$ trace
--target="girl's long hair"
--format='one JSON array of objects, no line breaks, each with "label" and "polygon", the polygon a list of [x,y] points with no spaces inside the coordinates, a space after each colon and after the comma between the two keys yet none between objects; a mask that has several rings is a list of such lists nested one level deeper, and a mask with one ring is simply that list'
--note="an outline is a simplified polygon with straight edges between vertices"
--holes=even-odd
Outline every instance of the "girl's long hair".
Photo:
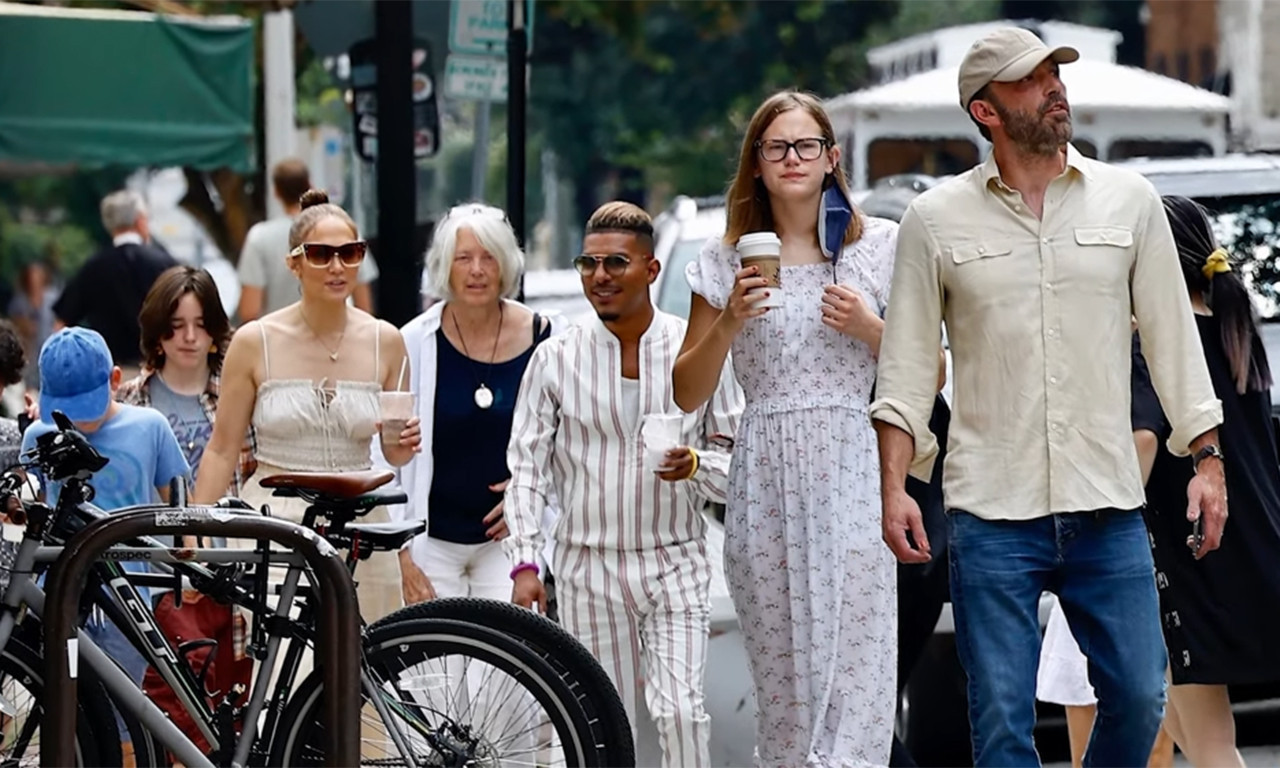
[{"label": "girl's long hair", "polygon": [[1257,325],[1255,310],[1247,288],[1236,270],[1205,273],[1210,257],[1220,250],[1207,211],[1196,202],[1181,196],[1164,196],[1163,201],[1166,214],[1172,230],[1184,279],[1192,291],[1199,291],[1217,319],[1223,347],[1237,393],[1270,389],[1272,378],[1264,346]]}]

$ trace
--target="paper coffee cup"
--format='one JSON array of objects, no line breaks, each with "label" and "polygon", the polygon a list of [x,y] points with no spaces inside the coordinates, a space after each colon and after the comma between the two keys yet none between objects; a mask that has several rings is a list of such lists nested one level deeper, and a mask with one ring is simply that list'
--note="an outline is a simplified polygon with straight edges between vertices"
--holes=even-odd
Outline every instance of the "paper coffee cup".
[{"label": "paper coffee cup", "polygon": [[683,416],[674,414],[645,414],[642,420],[641,435],[643,445],[645,469],[649,471],[664,471],[667,467],[666,452],[680,446],[682,434]]},{"label": "paper coffee cup", "polygon": [[749,295],[762,291],[768,291],[770,295],[762,301],[757,302],[754,306],[772,308],[781,307],[785,303],[782,289],[780,255],[781,245],[779,237],[773,232],[746,233],[738,240],[737,247],[743,267],[755,266],[759,271],[759,276],[766,280],[766,287],[748,291]]},{"label": "paper coffee cup", "polygon": [[400,436],[407,425],[407,421],[413,417],[415,408],[415,396],[413,392],[395,391],[381,391],[379,395],[380,419],[382,424],[381,431],[381,438],[384,443],[390,445],[399,445]]}]

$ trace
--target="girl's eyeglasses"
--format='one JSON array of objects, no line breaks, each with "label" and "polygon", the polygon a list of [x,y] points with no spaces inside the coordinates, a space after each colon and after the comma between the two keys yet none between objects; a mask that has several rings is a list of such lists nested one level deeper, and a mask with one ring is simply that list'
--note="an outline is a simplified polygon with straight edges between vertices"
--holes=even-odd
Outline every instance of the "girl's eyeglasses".
[{"label": "girl's eyeglasses", "polygon": [[328,268],[336,256],[344,267],[358,267],[365,258],[367,250],[367,244],[363,239],[336,246],[319,243],[302,243],[290,252],[290,256],[302,256],[309,266],[317,268]]},{"label": "girl's eyeglasses", "polygon": [[754,144],[762,159],[768,162],[781,162],[793,148],[798,158],[803,161],[812,161],[819,158],[828,145],[828,141],[823,138],[803,138],[793,142],[778,140],[758,141]]}]

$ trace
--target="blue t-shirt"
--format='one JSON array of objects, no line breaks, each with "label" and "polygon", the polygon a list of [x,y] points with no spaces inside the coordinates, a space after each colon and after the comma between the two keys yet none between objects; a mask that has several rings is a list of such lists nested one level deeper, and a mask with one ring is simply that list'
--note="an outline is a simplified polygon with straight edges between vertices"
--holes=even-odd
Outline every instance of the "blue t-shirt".
[{"label": "blue t-shirt", "polygon": [[[165,416],[152,409],[120,404],[117,413],[85,438],[110,462],[89,481],[96,493],[93,504],[105,511],[159,501],[156,487],[167,487],[174,477],[190,477],[189,466]],[[31,424],[23,436],[22,449],[24,453],[34,447],[38,437],[56,430],[55,425],[41,421]],[[61,483],[46,483],[45,497],[51,506],[55,503],[61,490]]]},{"label": "blue t-shirt", "polygon": [[[85,438],[110,462],[89,481],[96,493],[92,503],[107,513],[122,507],[159,502],[157,487],[167,487],[173,478],[190,476],[188,464],[165,416],[152,409],[120,404],[116,414]],[[98,626],[92,623],[86,629],[112,658],[124,666],[134,680],[140,684],[148,663],[113,625]],[[41,421],[31,424],[23,436],[22,447],[23,453],[35,447],[37,438],[56,429],[52,424]],[[55,504],[64,484],[47,482],[41,477],[46,499],[51,506]],[[122,564],[126,571],[147,572],[147,563],[127,561]],[[143,599],[150,601],[149,589],[138,589]],[[122,735],[127,735],[122,720],[116,719]]]}]

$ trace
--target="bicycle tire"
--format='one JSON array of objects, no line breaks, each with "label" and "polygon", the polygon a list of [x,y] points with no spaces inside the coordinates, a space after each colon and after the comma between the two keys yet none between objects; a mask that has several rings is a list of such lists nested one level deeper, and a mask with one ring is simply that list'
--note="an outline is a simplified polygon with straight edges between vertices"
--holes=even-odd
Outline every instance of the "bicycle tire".
[{"label": "bicycle tire", "polygon": [[[367,632],[363,645],[364,662],[376,675],[393,663],[421,655],[425,660],[447,653],[457,653],[489,664],[526,683],[525,688],[544,708],[562,740],[567,768],[603,768],[609,765],[597,748],[586,715],[570,687],[548,663],[518,640],[491,628],[465,622],[441,619],[416,619],[384,624]],[[303,754],[304,748],[321,742],[319,718],[323,693],[320,673],[314,670],[297,688],[286,706],[282,721],[287,724],[272,741],[270,765],[293,766],[313,765],[319,756],[315,753]]]},{"label": "bicycle tire", "polygon": [[598,747],[606,757],[608,765],[620,768],[635,765],[635,747],[628,715],[612,680],[594,656],[561,626],[534,612],[508,602],[467,597],[435,599],[403,608],[374,623],[371,630],[390,622],[424,618],[449,619],[474,623],[500,630],[518,639],[537,653],[566,679],[574,681],[583,707],[594,726]]},{"label": "bicycle tire", "polygon": [[[83,670],[77,681],[77,695],[76,750],[80,767],[121,765],[121,744],[112,706],[103,686],[92,673]],[[43,720],[42,703],[44,699],[44,661],[41,655],[19,637],[16,631],[0,651],[0,679],[11,677],[20,681],[27,688],[36,704],[29,716]],[[9,763],[9,757],[2,757],[2,762]]]}]

